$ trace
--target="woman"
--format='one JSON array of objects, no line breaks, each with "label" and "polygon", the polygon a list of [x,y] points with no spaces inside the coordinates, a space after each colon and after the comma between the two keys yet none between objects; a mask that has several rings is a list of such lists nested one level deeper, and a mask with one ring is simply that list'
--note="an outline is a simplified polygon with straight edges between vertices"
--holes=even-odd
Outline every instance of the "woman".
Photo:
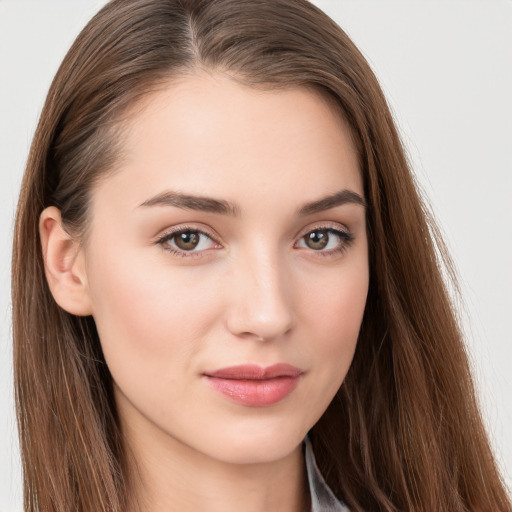
[{"label": "woman", "polygon": [[[112,1],[86,27],[63,62],[50,91],[32,147],[19,205],[14,251],[13,286],[16,387],[24,469],[26,510],[234,510],[322,510],[497,510],[510,510],[480,419],[460,335],[439,270],[429,228],[388,109],[375,77],[346,35],[319,10],[304,1],[129,1]],[[306,465],[301,444],[306,435]]]}]

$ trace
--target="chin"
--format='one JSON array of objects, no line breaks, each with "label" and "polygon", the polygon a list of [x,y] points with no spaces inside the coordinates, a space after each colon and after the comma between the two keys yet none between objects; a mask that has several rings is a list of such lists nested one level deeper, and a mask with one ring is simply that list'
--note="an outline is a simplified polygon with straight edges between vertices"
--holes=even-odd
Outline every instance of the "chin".
[{"label": "chin", "polygon": [[237,425],[236,428],[226,430],[215,439],[211,439],[206,449],[207,453],[213,458],[232,464],[253,464],[274,462],[287,457],[295,451],[301,444],[309,429],[300,428],[291,426],[265,426],[261,425],[262,428]]}]

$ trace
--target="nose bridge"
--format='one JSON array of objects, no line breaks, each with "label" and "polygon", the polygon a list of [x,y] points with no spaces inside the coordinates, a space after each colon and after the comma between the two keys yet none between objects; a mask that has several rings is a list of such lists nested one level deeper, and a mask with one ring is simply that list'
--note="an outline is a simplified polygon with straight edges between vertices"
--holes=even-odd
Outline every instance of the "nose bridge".
[{"label": "nose bridge", "polygon": [[228,320],[228,327],[233,334],[246,337],[252,336],[266,340],[275,338],[286,333],[293,327],[294,319],[290,273],[286,263],[286,258],[280,255],[278,248],[263,244],[257,246],[241,253],[237,259],[231,279],[232,300]]}]

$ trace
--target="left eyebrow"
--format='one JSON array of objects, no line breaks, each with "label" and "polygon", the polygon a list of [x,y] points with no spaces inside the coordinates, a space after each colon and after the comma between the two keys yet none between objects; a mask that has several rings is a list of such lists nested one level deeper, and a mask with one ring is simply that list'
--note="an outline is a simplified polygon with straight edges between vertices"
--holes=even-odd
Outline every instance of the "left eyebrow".
[{"label": "left eyebrow", "polygon": [[315,201],[308,203],[301,207],[298,211],[298,216],[306,216],[340,206],[349,203],[356,204],[366,208],[366,203],[363,197],[355,192],[347,189],[344,189],[340,191]]},{"label": "left eyebrow", "polygon": [[228,202],[228,201],[201,196],[190,195],[172,191],[167,191],[143,202],[140,207],[163,206],[171,206],[183,209],[197,210],[225,215],[239,216],[239,207]]}]

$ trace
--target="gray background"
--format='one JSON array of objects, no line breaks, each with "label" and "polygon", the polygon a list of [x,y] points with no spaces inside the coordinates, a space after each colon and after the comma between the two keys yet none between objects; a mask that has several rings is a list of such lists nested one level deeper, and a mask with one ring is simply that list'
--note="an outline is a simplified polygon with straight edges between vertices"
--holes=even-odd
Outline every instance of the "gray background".
[{"label": "gray background", "polygon": [[[317,4],[335,19],[349,34],[367,57],[380,80],[394,112],[418,179],[440,223],[459,271],[465,303],[463,318],[486,422],[509,487],[512,482],[512,280],[512,2],[508,0],[316,0]],[[106,2],[95,0],[0,0],[0,235],[0,478],[0,512],[21,511],[21,485],[11,389],[11,343],[9,274],[13,216],[20,182],[31,138],[50,82],[69,45],[92,14]]]}]

